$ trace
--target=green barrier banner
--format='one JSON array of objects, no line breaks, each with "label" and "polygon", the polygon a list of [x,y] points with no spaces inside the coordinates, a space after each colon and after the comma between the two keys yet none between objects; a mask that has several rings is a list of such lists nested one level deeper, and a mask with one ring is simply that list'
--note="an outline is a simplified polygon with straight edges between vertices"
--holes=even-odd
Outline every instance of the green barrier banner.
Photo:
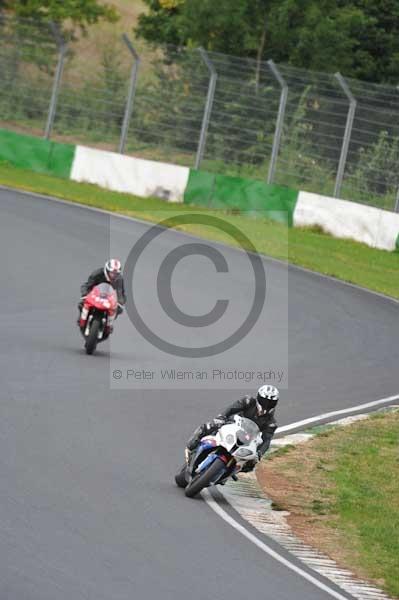
[{"label": "green barrier banner", "polygon": [[298,195],[297,191],[282,186],[272,185],[259,181],[213,174],[207,172],[191,170],[184,198],[185,203],[213,208],[230,209],[236,209],[244,211],[267,211],[270,219],[287,224],[290,228],[293,224],[293,215]]},{"label": "green barrier banner", "polygon": [[31,170],[36,172],[43,173],[65,178],[69,178],[75,151],[75,146],[67,144],[62,144],[31,136],[19,134],[9,131],[0,129],[0,161],[8,162],[14,166]]}]

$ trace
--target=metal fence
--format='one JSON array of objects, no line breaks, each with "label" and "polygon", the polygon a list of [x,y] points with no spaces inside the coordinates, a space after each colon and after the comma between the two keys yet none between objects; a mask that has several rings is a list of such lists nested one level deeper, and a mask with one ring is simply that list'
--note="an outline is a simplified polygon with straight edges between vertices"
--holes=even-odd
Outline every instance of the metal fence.
[{"label": "metal fence", "polygon": [[54,25],[13,19],[2,15],[0,19],[0,126],[42,135],[63,141],[85,144],[227,174],[253,177],[280,184],[398,210],[399,116],[399,88],[343,79],[342,75],[311,72],[267,61],[259,62],[196,49],[165,47],[153,49],[133,41],[126,35],[103,40],[91,30],[91,37],[78,41],[65,40]]}]

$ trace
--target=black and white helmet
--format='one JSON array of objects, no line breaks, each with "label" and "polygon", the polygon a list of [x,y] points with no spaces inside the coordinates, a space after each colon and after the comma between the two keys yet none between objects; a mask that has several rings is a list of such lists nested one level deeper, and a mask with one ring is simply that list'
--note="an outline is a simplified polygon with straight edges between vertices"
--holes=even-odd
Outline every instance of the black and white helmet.
[{"label": "black and white helmet", "polygon": [[264,385],[259,388],[257,394],[257,401],[264,411],[268,412],[272,409],[274,409],[278,402],[279,398],[279,390],[275,386],[269,385]]},{"label": "black and white helmet", "polygon": [[120,260],[116,259],[111,259],[106,262],[106,263],[104,267],[104,274],[107,281],[111,283],[117,279],[121,273],[121,264]]}]

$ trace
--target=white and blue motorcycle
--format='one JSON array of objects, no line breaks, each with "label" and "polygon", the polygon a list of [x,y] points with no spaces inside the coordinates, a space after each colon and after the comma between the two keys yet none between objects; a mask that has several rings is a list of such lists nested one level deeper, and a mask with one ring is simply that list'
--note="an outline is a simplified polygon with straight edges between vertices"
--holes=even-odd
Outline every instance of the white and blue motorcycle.
[{"label": "white and blue motorcycle", "polygon": [[230,477],[236,480],[238,474],[247,462],[252,461],[258,462],[257,448],[262,442],[261,432],[256,424],[251,420],[234,414],[234,417],[225,424],[213,435],[207,435],[202,438],[198,446],[189,460],[175,476],[176,485],[185,489],[185,495],[190,498],[195,496],[207,487],[215,485],[223,485]]}]

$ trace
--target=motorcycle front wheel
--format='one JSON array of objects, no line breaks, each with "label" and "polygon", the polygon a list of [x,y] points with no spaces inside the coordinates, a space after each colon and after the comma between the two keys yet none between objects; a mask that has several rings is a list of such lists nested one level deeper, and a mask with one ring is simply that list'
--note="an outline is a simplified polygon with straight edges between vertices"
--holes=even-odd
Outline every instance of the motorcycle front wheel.
[{"label": "motorcycle front wheel", "polygon": [[212,464],[205,471],[194,477],[185,489],[185,494],[187,497],[192,498],[202,491],[202,489],[207,487],[222,476],[226,469],[225,464],[219,459],[221,458],[216,458]]},{"label": "motorcycle front wheel", "polygon": [[184,464],[175,476],[175,481],[178,487],[182,488],[186,488],[187,484],[186,475],[186,470],[187,466],[188,465]]},{"label": "motorcycle front wheel", "polygon": [[86,337],[85,348],[87,354],[90,355],[95,351],[98,341],[98,335],[100,328],[100,321],[97,319],[93,319],[90,326],[90,330],[88,336]]}]

